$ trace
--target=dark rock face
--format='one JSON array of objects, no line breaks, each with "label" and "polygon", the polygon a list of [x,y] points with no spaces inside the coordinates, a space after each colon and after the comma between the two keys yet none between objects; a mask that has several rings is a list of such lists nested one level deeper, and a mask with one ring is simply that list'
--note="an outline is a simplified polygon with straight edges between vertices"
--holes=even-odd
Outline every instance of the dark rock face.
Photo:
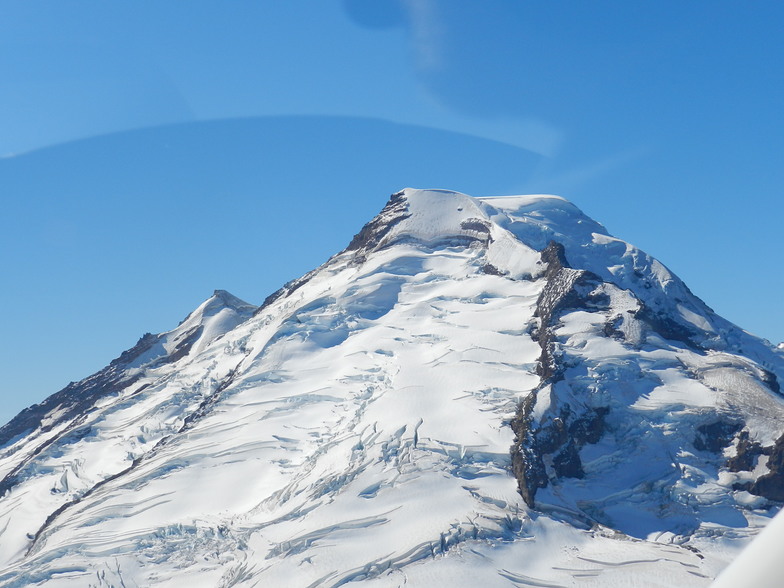
[{"label": "dark rock face", "polygon": [[487,263],[482,266],[481,271],[486,274],[490,275],[503,276],[507,274],[501,271],[495,266],[489,263]]},{"label": "dark rock face", "polygon": [[512,468],[513,473],[518,483],[518,490],[528,506],[533,508],[536,491],[547,486],[549,482],[544,462],[541,455],[537,453],[535,437],[532,427],[532,414],[536,399],[534,392],[521,402],[516,415],[510,424],[515,436],[514,442],[511,448]]},{"label": "dark rock face", "polygon": [[570,267],[566,259],[564,246],[560,243],[551,240],[546,248],[540,252],[541,262],[547,265],[545,273],[545,278],[550,282],[562,269]]},{"label": "dark rock face", "polygon": [[152,347],[155,343],[159,341],[160,336],[149,333],[145,333],[137,342],[133,347],[121,353],[121,355],[110,363],[110,366],[123,366],[128,365],[131,363]]},{"label": "dark rock face", "polygon": [[528,505],[533,508],[536,491],[547,486],[550,479],[545,462],[545,457],[550,456],[552,460],[552,468],[554,476],[560,478],[582,478],[585,476],[578,450],[587,444],[595,444],[600,440],[606,429],[605,417],[609,412],[609,408],[603,407],[592,408],[579,415],[572,411],[568,404],[562,407],[558,417],[546,419],[539,423],[534,423],[532,416],[535,399],[533,393],[521,405],[516,416],[511,425],[515,433],[515,442],[512,448],[513,471],[518,481],[518,490]]},{"label": "dark rock face", "polygon": [[781,388],[776,375],[769,371],[763,369],[763,374],[762,379],[765,384],[775,393],[782,396]]},{"label": "dark rock face", "polygon": [[738,437],[737,451],[736,455],[728,460],[727,467],[731,472],[752,471],[755,466],[757,458],[766,453],[760,444],[749,439],[749,432],[746,430],[742,430]]},{"label": "dark rock face", "polygon": [[492,238],[490,234],[490,224],[486,221],[480,219],[472,218],[461,222],[460,227],[464,230],[469,230],[480,234],[485,241],[492,241]]},{"label": "dark rock face", "polygon": [[644,304],[641,309],[636,313],[636,317],[649,325],[651,329],[667,339],[673,341],[678,341],[693,349],[700,350],[700,346],[695,341],[695,334],[685,326],[664,315],[656,313]]},{"label": "dark rock face", "polygon": [[558,477],[583,478],[585,474],[584,473],[576,444],[571,439],[564,448],[557,454],[553,457],[553,469]]},{"label": "dark rock face", "polygon": [[[772,446],[764,447],[759,443],[750,439],[749,430],[741,430],[737,436],[736,455],[728,459],[725,465],[730,472],[753,471],[761,457],[769,456],[765,464],[770,471],[755,480],[734,484],[732,489],[746,491],[774,502],[784,502],[784,434],[780,436]],[[726,441],[727,428],[723,426],[718,439],[707,449],[711,450]]]},{"label": "dark rock face", "polygon": [[204,330],[203,325],[198,325],[185,334],[177,344],[173,352],[167,356],[167,362],[174,362],[184,357],[189,353],[195,342],[199,340]]},{"label": "dark rock face", "polygon": [[538,300],[534,316],[540,319],[539,327],[532,335],[543,351],[537,363],[537,373],[543,381],[560,379],[560,372],[552,343],[552,329],[556,322],[560,313],[571,308],[594,308],[603,302],[591,294],[601,282],[600,278],[589,271],[572,269],[566,259],[563,246],[553,240],[541,253],[541,261],[547,264],[545,275],[546,283]]},{"label": "dark rock face", "polygon": [[720,453],[722,450],[730,445],[736,433],[742,429],[743,424],[735,422],[719,420],[715,422],[697,427],[697,433],[693,442],[695,448],[701,451],[709,451],[713,453]]},{"label": "dark rock face", "polygon": [[774,445],[766,447],[750,439],[749,431],[742,428],[742,423],[720,420],[697,428],[697,434],[694,441],[695,449],[719,453],[732,443],[733,439],[737,436],[736,455],[728,459],[725,465],[732,472],[753,471],[760,457],[768,456],[766,464],[770,472],[761,476],[755,482],[746,482],[734,485],[734,490],[745,490],[752,494],[777,502],[784,502],[784,435],[778,438]]},{"label": "dark rock face", "polygon": [[770,471],[756,480],[747,490],[751,493],[775,501],[784,502],[784,435],[782,435],[769,450],[769,457],[766,464]]},{"label": "dark rock face", "polygon": [[537,365],[537,372],[541,379],[540,387],[522,402],[511,425],[516,437],[511,449],[513,471],[518,483],[518,490],[528,505],[533,508],[536,491],[547,486],[550,479],[544,458],[551,455],[553,477],[583,478],[584,473],[578,450],[586,444],[598,442],[605,430],[605,418],[609,411],[607,407],[587,407],[578,415],[569,404],[561,405],[557,417],[546,417],[540,422],[534,422],[533,413],[539,390],[564,378],[553,340],[553,329],[561,313],[570,308],[605,308],[609,301],[595,290],[601,282],[600,278],[591,272],[569,268],[562,244],[552,241],[541,253],[542,262],[547,264],[545,275],[546,283],[538,300],[535,314],[540,320],[540,325],[532,335],[542,349]]},{"label": "dark rock face", "polygon": [[623,332],[618,328],[622,318],[618,317],[613,320],[605,323],[603,331],[605,336],[613,338],[619,340],[624,340],[625,336]]},{"label": "dark rock face", "polygon": [[390,232],[393,227],[411,216],[408,210],[408,203],[402,191],[392,195],[386,205],[378,215],[364,226],[352,239],[345,251],[356,251],[362,253],[366,253],[378,246],[386,235]]},{"label": "dark rock face", "polygon": [[572,438],[581,446],[588,444],[595,444],[599,442],[606,429],[605,417],[609,414],[609,407],[597,407],[590,410],[581,417],[573,420],[569,428],[569,432]]},{"label": "dark rock face", "polygon": [[308,282],[316,272],[316,269],[299,278],[288,282],[282,287],[265,298],[263,302],[254,313],[254,316],[260,313],[277,300],[288,296]]},{"label": "dark rock face", "polygon": [[[345,250],[338,254],[354,252],[354,263],[362,263],[366,258],[367,254],[380,245],[383,240],[389,233],[393,227],[411,216],[408,210],[408,204],[403,191],[393,194],[379,214],[366,224],[362,228],[353,238]],[[255,312],[254,316],[259,314],[276,301],[289,296],[298,289],[310,281],[320,270],[323,265],[288,283],[268,296]]]}]

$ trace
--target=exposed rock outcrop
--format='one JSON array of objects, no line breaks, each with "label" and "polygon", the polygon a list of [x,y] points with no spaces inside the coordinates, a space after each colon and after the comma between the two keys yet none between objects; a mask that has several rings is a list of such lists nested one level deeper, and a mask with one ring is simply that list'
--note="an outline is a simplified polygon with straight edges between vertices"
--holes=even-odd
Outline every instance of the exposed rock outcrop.
[{"label": "exposed rock outcrop", "polygon": [[379,214],[363,226],[361,230],[352,239],[345,251],[356,251],[358,256],[363,258],[366,254],[379,245],[395,226],[411,216],[408,210],[408,204],[403,191],[393,194]]},{"label": "exposed rock outcrop", "polygon": [[764,449],[760,444],[755,441],[750,440],[748,430],[744,430],[739,433],[736,449],[736,455],[730,458],[727,462],[727,467],[731,472],[752,471],[756,465],[757,459],[760,455],[770,454],[770,448]]},{"label": "exposed rock outcrop", "polygon": [[511,449],[513,472],[517,480],[519,492],[529,506],[534,507],[536,491],[548,485],[550,477],[545,461],[550,460],[554,477],[582,478],[584,473],[578,451],[586,444],[599,442],[605,428],[605,417],[610,409],[606,407],[585,407],[578,415],[567,402],[559,407],[557,400],[551,399],[548,415],[556,412],[558,416],[545,416],[537,421],[533,414],[540,391],[564,378],[552,332],[561,313],[570,308],[594,308],[607,306],[608,300],[596,290],[601,281],[599,277],[589,271],[572,269],[566,259],[563,246],[554,240],[541,253],[541,262],[547,265],[544,275],[546,282],[537,302],[535,316],[539,318],[539,325],[532,334],[542,350],[535,369],[541,380],[540,386],[521,402],[511,425],[516,437]]},{"label": "exposed rock outcrop", "polygon": [[697,433],[693,443],[695,448],[701,451],[707,451],[719,454],[722,450],[730,445],[736,433],[742,429],[743,424],[736,422],[723,420],[719,420],[714,422],[697,427]]},{"label": "exposed rock outcrop", "polygon": [[766,464],[769,469],[768,473],[760,477],[752,484],[747,488],[750,493],[766,498],[773,501],[784,502],[784,435],[781,435],[776,441],[772,448],[767,448],[769,457]]}]

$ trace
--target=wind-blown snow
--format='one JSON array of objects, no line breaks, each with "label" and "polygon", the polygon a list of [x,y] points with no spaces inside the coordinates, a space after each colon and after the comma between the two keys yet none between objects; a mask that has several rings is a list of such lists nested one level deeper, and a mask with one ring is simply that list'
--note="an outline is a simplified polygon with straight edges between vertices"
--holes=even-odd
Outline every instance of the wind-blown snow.
[{"label": "wind-blown snow", "polygon": [[[717,471],[699,451],[687,455],[696,427],[720,412],[744,414],[759,443],[770,446],[781,433],[782,402],[764,386],[765,369],[784,374],[780,354],[716,316],[658,261],[617,239],[567,201],[550,195],[475,199],[455,192],[407,189],[403,194],[408,212],[368,252],[344,251],[259,310],[220,290],[175,328],[123,363],[120,381],[79,415],[57,407],[43,415],[39,426],[0,448],[0,474],[8,486],[0,502],[0,586],[334,586],[358,581],[369,586],[627,586],[640,577],[650,586],[704,586],[769,518],[769,502],[732,487],[754,474]],[[527,508],[511,473],[512,418],[532,391],[539,390],[536,418],[545,418],[567,394],[576,408],[584,391],[603,398],[614,420],[600,442],[580,449],[587,478],[554,480],[536,496],[543,508]],[[531,335],[539,323],[535,308],[547,280],[539,252],[553,239],[563,244],[570,264],[599,276],[609,310],[580,309],[565,313],[552,334],[566,361],[565,380],[544,385],[536,367],[543,348]],[[687,328],[701,348],[668,339],[633,316],[644,305],[654,313],[672,309],[673,332]],[[608,320],[623,337],[605,335]],[[734,350],[741,344],[749,353],[742,358]],[[658,510],[667,500],[672,512]]]}]

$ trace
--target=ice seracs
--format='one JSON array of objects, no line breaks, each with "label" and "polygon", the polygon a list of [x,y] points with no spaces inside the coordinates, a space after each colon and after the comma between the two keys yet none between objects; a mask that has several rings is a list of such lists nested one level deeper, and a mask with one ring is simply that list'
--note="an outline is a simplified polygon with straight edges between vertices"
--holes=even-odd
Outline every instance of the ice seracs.
[{"label": "ice seracs", "polygon": [[562,198],[546,195],[476,198],[450,191],[407,189],[392,196],[383,210],[328,262],[269,296],[258,308],[219,290],[171,332],[147,336],[104,370],[61,391],[0,429],[0,554],[3,558],[0,586],[166,585],[406,586],[627,585],[645,578],[649,585],[706,586],[781,504],[784,406],[780,395],[784,366],[780,352],[715,315],[658,261],[615,237]]}]

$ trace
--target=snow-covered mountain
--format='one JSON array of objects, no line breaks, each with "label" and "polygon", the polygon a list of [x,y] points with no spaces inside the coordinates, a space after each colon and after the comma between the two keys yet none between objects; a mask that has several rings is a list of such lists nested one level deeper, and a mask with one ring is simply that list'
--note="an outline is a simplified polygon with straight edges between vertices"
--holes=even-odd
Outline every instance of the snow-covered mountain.
[{"label": "snow-covered mountain", "polygon": [[317,269],[272,294],[257,308],[219,290],[171,332],[145,336],[106,368],[27,409],[0,430],[0,586],[339,586],[350,582],[373,586],[706,586],[777,511],[784,498],[784,353],[717,316],[657,260],[617,239],[567,201],[553,196],[475,198],[448,191],[407,189],[395,195],[346,248]]}]

